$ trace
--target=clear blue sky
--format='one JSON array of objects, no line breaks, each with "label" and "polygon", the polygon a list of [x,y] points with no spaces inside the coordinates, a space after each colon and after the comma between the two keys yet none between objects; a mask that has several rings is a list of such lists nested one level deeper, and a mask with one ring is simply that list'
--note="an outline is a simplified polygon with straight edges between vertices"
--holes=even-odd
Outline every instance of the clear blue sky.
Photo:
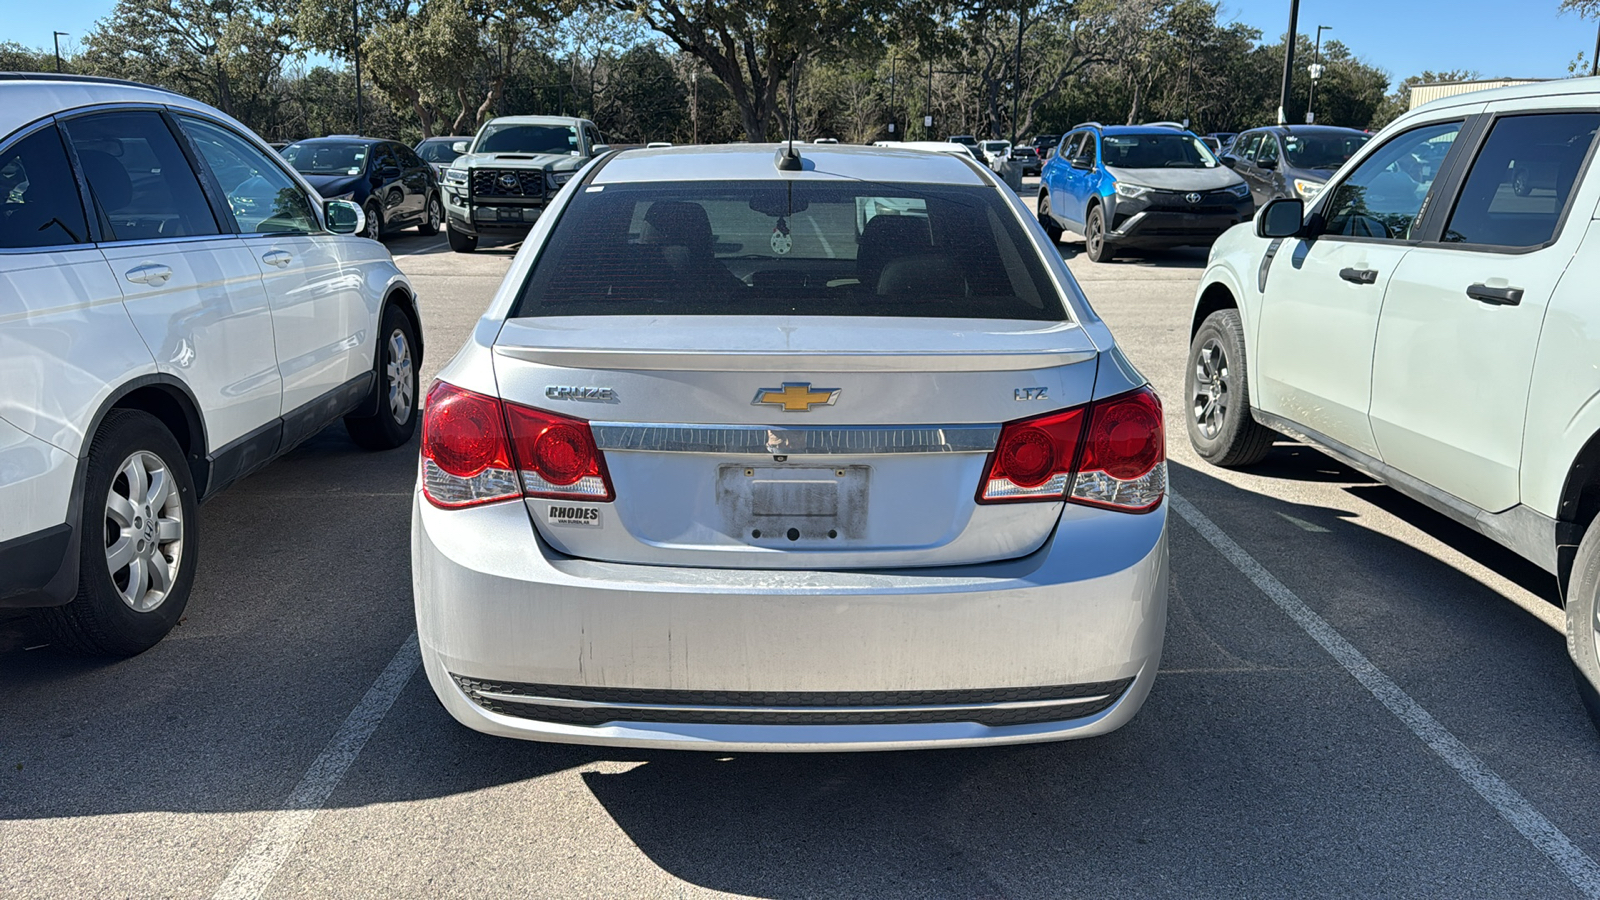
[{"label": "clear blue sky", "polygon": [[[1314,35],[1317,24],[1334,27],[1325,37],[1339,39],[1365,60],[1388,71],[1395,81],[1426,69],[1477,69],[1487,77],[1561,77],[1576,54],[1593,49],[1597,22],[1557,13],[1559,0],[1301,0],[1299,31]],[[67,42],[83,34],[112,8],[115,0],[0,0],[0,39],[48,49],[54,29],[72,33]],[[1270,41],[1286,31],[1289,0],[1223,0],[1223,21],[1238,20],[1260,29]]]}]

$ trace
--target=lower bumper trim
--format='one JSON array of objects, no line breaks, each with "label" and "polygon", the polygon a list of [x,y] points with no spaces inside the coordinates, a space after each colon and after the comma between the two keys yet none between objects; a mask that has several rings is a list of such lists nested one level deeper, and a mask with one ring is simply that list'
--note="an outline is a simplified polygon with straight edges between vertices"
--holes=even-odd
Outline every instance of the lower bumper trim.
[{"label": "lower bumper trim", "polygon": [[1018,688],[934,691],[788,692],[719,692],[567,686],[480,681],[451,673],[458,687],[476,706],[501,715],[560,724],[590,726],[634,722],[683,724],[792,725],[872,725],[971,722],[992,727],[1064,721],[1093,715],[1114,705],[1134,682],[1132,678],[1111,682]]}]

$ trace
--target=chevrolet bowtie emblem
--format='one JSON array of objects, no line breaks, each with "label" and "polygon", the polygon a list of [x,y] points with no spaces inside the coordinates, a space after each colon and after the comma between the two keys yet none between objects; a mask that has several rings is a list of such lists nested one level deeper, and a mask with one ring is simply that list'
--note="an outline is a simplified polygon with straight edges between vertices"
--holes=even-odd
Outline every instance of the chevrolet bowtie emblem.
[{"label": "chevrolet bowtie emblem", "polygon": [[836,388],[824,388],[812,389],[810,383],[784,383],[780,389],[762,389],[757,391],[752,405],[781,405],[785,412],[808,412],[813,405],[834,405],[841,390]]}]

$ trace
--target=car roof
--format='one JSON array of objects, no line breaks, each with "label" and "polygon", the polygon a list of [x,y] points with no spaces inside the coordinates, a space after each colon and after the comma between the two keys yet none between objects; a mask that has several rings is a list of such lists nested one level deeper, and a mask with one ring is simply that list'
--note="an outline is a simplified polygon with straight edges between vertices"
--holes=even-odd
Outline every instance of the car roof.
[{"label": "car roof", "polygon": [[1096,126],[1103,135],[1151,135],[1192,134],[1188,131],[1177,129],[1166,125],[1123,125],[1119,126]]},{"label": "car roof", "polygon": [[176,93],[131,81],[85,76],[49,73],[0,72],[0,139],[46,116],[94,105],[112,103],[152,103],[202,112],[235,124],[244,132],[250,130],[214,108]]},{"label": "car roof", "polygon": [[979,185],[988,184],[976,164],[964,154],[920,149],[909,144],[939,142],[909,142],[907,147],[866,147],[850,145],[795,145],[803,160],[801,172],[780,172],[775,165],[776,153],[788,144],[745,144],[629,149],[607,159],[592,178],[593,185],[616,183],[722,180],[766,180],[783,179]]},{"label": "car roof", "polygon": [[570,125],[576,122],[588,122],[589,120],[578,117],[560,116],[515,115],[495,117],[485,124],[545,124]]},{"label": "car roof", "polygon": [[1367,134],[1363,130],[1343,126],[1321,125],[1271,125],[1253,128],[1241,133],[1262,132],[1269,132],[1281,134]]},{"label": "car roof", "polygon": [[438,135],[422,139],[419,143],[427,143],[432,142],[469,140],[473,139],[471,135]]},{"label": "car roof", "polygon": [[1424,104],[1411,112],[1422,110],[1436,110],[1455,106],[1479,104],[1502,101],[1562,96],[1586,96],[1589,102],[1600,101],[1600,79],[1592,77],[1559,79],[1530,84],[1480,90],[1449,96]]}]

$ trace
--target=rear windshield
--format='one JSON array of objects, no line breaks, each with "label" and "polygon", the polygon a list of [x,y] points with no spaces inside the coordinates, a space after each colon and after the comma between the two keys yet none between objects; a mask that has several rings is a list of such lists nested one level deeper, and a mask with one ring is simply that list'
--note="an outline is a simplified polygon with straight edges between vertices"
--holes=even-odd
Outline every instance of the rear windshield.
[{"label": "rear windshield", "polygon": [[616,315],[819,315],[1064,320],[1066,314],[1037,250],[1014,213],[991,187],[861,182],[773,181],[592,184],[573,197],[551,234],[513,311],[513,316]]}]

